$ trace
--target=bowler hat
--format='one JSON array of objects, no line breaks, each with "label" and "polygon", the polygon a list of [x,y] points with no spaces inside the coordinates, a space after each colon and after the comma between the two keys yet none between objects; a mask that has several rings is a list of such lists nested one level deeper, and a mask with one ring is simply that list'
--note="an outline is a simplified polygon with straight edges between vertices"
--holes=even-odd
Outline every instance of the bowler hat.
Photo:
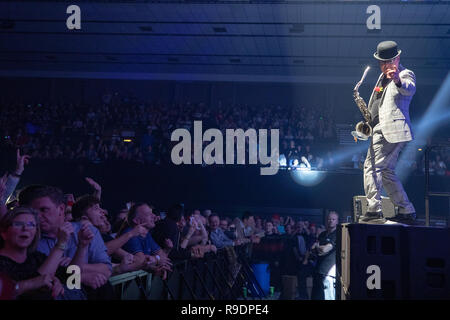
[{"label": "bowler hat", "polygon": [[374,56],[377,60],[384,61],[390,60],[395,58],[401,54],[401,50],[399,50],[396,42],[392,41],[384,41],[379,43],[377,47],[377,50],[374,54]]}]

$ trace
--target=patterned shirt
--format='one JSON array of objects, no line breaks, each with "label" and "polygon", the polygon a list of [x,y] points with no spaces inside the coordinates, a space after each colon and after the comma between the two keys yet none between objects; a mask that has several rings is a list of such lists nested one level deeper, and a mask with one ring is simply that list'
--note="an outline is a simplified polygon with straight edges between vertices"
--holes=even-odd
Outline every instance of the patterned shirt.
[{"label": "patterned shirt", "polygon": [[377,124],[379,123],[379,109],[381,105],[382,98],[387,86],[390,83],[391,79],[389,79],[385,76],[384,75],[379,83],[377,83],[377,87],[381,87],[382,89],[381,91],[375,92],[373,97],[373,101],[370,108],[370,112],[372,120],[371,125],[373,127]]}]

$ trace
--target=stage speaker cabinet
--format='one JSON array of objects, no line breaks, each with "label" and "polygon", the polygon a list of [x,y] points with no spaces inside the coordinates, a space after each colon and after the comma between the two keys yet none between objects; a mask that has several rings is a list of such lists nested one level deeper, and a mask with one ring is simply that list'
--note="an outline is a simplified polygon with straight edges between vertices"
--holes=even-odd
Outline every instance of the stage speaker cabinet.
[{"label": "stage speaker cabinet", "polygon": [[[406,240],[401,225],[394,225],[342,224],[337,227],[337,263],[336,267],[338,279],[336,279],[336,294],[338,299],[345,300],[361,299],[366,300],[396,300],[405,298],[404,288],[408,285],[407,273],[403,272],[406,267],[405,256],[401,254],[407,246]],[[380,276],[375,281],[377,288],[371,288],[373,271],[374,267],[380,269],[375,272]]]},{"label": "stage speaker cabinet", "polygon": [[[353,197],[353,221],[357,223],[362,216],[366,214],[368,205],[367,197],[362,195],[358,195]],[[384,218],[390,218],[395,216],[399,208],[395,206],[392,202],[389,197],[383,197],[383,195],[381,199],[382,201],[382,210]]]},{"label": "stage speaker cabinet", "polygon": [[387,300],[450,299],[450,246],[446,245],[450,242],[450,229],[400,225],[377,225],[346,223],[337,226],[336,263],[336,300]]}]

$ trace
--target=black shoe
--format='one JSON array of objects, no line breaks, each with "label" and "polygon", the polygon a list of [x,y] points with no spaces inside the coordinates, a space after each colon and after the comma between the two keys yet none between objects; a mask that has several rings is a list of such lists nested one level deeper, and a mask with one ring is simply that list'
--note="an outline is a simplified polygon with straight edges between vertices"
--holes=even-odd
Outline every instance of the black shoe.
[{"label": "black shoe", "polygon": [[372,224],[382,224],[386,223],[386,219],[383,216],[382,212],[366,212],[366,214],[359,219],[359,223]]},{"label": "black shoe", "polygon": [[419,224],[416,220],[416,214],[414,213],[410,214],[398,214],[395,216],[391,218],[388,218],[389,221],[391,221],[403,224],[410,225],[419,225]]}]

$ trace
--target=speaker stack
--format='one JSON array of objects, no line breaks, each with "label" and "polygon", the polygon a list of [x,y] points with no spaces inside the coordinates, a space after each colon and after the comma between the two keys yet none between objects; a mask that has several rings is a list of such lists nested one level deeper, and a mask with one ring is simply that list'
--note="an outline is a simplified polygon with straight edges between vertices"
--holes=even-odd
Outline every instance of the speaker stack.
[{"label": "speaker stack", "polygon": [[[337,242],[337,271],[336,288],[337,298],[343,300],[366,299],[372,300],[419,299],[450,299],[450,229],[393,225],[346,224],[338,225]],[[378,288],[374,287],[377,282]]]}]

